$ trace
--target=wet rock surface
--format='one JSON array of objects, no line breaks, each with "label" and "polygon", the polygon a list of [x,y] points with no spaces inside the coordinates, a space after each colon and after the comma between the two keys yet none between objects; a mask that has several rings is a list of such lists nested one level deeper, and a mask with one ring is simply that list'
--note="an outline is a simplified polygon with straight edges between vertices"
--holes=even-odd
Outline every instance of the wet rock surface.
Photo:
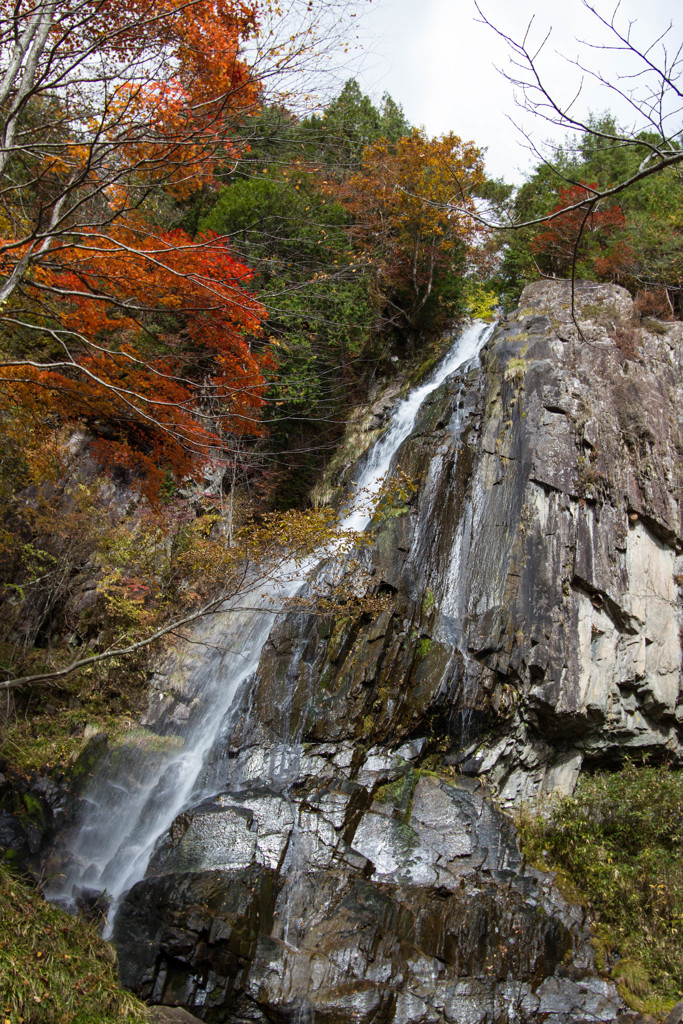
[{"label": "wet rock surface", "polygon": [[[486,779],[506,805],[573,788],[581,767],[615,764],[626,752],[680,758],[683,709],[680,690],[682,557],[681,500],[683,324],[636,325],[629,293],[617,287],[586,282],[577,285],[575,326],[568,282],[539,282],[526,288],[518,311],[501,324],[482,354],[482,368],[450,379],[425,401],[412,435],[400,450],[397,469],[419,483],[419,491],[377,525],[374,544],[364,554],[375,591],[388,596],[388,610],[375,618],[338,616],[334,621],[301,611],[279,619],[264,649],[255,686],[245,698],[232,743],[273,744],[295,735],[314,743],[395,744],[420,733],[439,737],[441,761]],[[637,337],[637,359],[626,359],[616,342],[625,329]]]},{"label": "wet rock surface", "polygon": [[[254,674],[245,680],[223,724],[191,801],[158,842],[146,874],[121,902],[114,928],[124,982],[153,1003],[183,1006],[205,1021],[349,1022],[481,1024],[617,1020],[624,1010],[612,985],[597,975],[583,914],[565,902],[549,878],[523,865],[510,812],[522,802],[572,790],[582,768],[616,764],[625,754],[665,756],[677,763],[681,756],[681,497],[683,324],[636,324],[630,298],[622,288],[579,283],[573,316],[568,283],[540,282],[525,289],[519,310],[499,326],[476,367],[454,374],[426,400],[396,467],[418,485],[374,524],[373,541],[361,554],[370,590],[387,598],[383,613],[322,616],[303,606],[277,617]],[[224,625],[218,620],[158,678],[146,724],[171,737],[200,700],[202,677],[215,671]]]},{"label": "wet rock surface", "polygon": [[[570,792],[582,763],[593,766],[614,764],[627,752],[680,755],[681,579],[681,323],[662,325],[656,334],[632,323],[630,298],[621,288],[585,283],[576,296],[576,315],[583,337],[571,320],[569,286],[540,282],[525,289],[518,313],[500,330],[489,354],[485,427],[473,484],[480,542],[487,536],[487,573],[470,556],[465,567],[467,604],[463,621],[467,652],[478,667],[477,693],[486,694],[498,718],[475,752],[482,770],[504,800],[513,801],[557,788]],[[626,360],[613,338],[626,329],[638,335],[638,359]],[[502,518],[503,531],[496,536],[494,508],[510,509]],[[488,573],[497,566],[497,586]],[[502,478],[497,464],[507,459]],[[508,397],[506,380],[516,385]]]},{"label": "wet rock surface", "polygon": [[0,860],[28,875],[35,869],[37,856],[47,840],[57,832],[67,819],[69,804],[68,787],[63,779],[58,781],[36,772],[26,775],[0,764]]},{"label": "wet rock surface", "polygon": [[[587,931],[581,913],[560,898],[545,875],[524,868],[511,821],[496,809],[479,784],[458,778],[450,782],[419,771],[400,754],[383,759],[371,752],[352,778],[340,777],[302,794],[255,789],[223,794],[178,818],[156,855],[147,877],[131,889],[116,918],[115,933],[123,982],[155,1003],[181,1004],[208,1021],[289,1019],[420,1021],[571,1020],[579,1011],[586,1020],[613,1020],[621,1006],[614,987],[595,976]],[[307,773],[305,752],[298,762],[301,777]]]}]

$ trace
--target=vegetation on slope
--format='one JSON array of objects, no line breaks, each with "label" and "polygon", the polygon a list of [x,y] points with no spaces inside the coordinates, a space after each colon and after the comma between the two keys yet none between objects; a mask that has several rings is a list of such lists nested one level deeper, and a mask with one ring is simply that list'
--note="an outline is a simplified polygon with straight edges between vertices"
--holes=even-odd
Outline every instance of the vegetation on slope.
[{"label": "vegetation on slope", "polygon": [[114,949],[99,937],[93,925],[70,915],[57,907],[46,903],[40,894],[0,864],[0,1019],[6,1024],[132,1024],[149,1020],[144,1004],[120,988],[118,981]]},{"label": "vegetation on slope", "polygon": [[[511,206],[517,218],[550,211],[572,196],[562,192],[567,181],[605,183],[632,172],[618,160],[641,161],[644,151],[595,146],[594,135],[556,157],[564,178],[540,167],[519,192],[485,181],[480,149],[452,134],[431,140],[412,128],[390,96],[376,105],[351,81],[319,115],[305,119],[266,99],[265,79],[283,63],[292,71],[310,54],[307,31],[284,46],[263,40],[252,4],[201,1],[187,18],[183,5],[148,22],[144,6],[88,4],[59,11],[48,3],[35,9],[46,31],[33,37],[31,61],[17,61],[0,117],[4,131],[0,327],[0,666],[6,683],[86,662],[76,673],[7,691],[0,716],[0,753],[23,769],[64,764],[78,751],[86,724],[114,730],[133,720],[144,697],[148,649],[138,645],[223,592],[236,593],[249,567],[298,544],[301,550],[329,536],[330,521],[307,515],[269,518],[269,509],[305,505],[311,485],[340,436],[351,403],[467,310],[490,310],[489,277],[507,302],[538,274],[569,272],[579,217],[558,217],[552,225],[502,237],[498,254],[449,205],[453,179],[468,185],[463,208],[472,211],[475,196]],[[630,191],[620,205],[592,212],[576,265],[579,272],[642,290],[642,309],[657,316],[681,310],[681,190],[674,169]],[[97,1004],[76,980],[70,994],[44,996],[41,978],[57,978],[57,963],[35,944],[53,928],[18,883],[3,878],[3,924],[17,948],[6,969],[27,980],[28,1004],[3,991],[9,1020],[120,1020],[116,1002]],[[32,7],[5,5],[1,33],[11,47],[35,15]],[[261,55],[274,62],[268,74],[246,65],[247,45],[260,38]],[[61,956],[85,979],[92,967],[65,949]],[[649,965],[657,986],[667,995],[666,970]],[[130,647],[132,653],[103,662],[87,660]],[[87,954],[92,940],[72,934]]]},{"label": "vegetation on slope", "polygon": [[636,1010],[662,1017],[683,995],[683,964],[681,958],[681,938],[683,934],[683,773],[664,766],[648,767],[627,762],[621,770],[582,777],[574,795],[555,801],[546,815],[523,814],[519,825],[524,852],[537,867],[558,872],[558,881],[568,897],[581,903],[592,914],[601,968],[609,970],[626,1002]]}]

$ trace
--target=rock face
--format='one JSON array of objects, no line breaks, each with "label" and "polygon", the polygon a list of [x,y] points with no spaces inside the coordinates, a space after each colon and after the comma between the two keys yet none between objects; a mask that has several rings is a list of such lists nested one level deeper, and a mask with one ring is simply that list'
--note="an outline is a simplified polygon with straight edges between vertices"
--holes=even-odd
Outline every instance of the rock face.
[{"label": "rock face", "polygon": [[[244,684],[205,768],[198,802],[184,811],[158,843],[146,876],[131,889],[117,912],[115,934],[124,982],[154,1003],[180,1004],[206,1021],[284,1021],[482,1024],[614,1020],[622,1009],[614,988],[596,975],[585,923],[545,876],[524,867],[507,807],[573,788],[582,766],[609,765],[631,751],[681,756],[681,496],[683,324],[633,323],[631,299],[618,287],[584,283],[577,287],[574,321],[568,284],[540,282],[525,289],[519,310],[496,330],[476,368],[447,380],[425,403],[396,467],[418,484],[415,494],[388,511],[362,555],[373,592],[386,595],[386,609],[377,615],[320,616],[304,607],[279,616],[261,655],[258,673]],[[172,672],[162,679],[147,724],[170,732],[194,701],[180,657]],[[197,649],[186,656],[197,671]]]},{"label": "rock face", "polygon": [[65,787],[56,781],[34,772],[29,778],[0,762],[0,861],[29,876],[47,836],[52,835],[62,827],[68,819],[69,809],[69,795]]},{"label": "rock face", "polygon": [[[248,723],[232,737],[236,746],[301,738],[309,742],[395,745],[414,736],[431,736],[430,751],[470,776],[482,776],[506,805],[553,790],[571,791],[582,764],[608,764],[629,752],[681,753],[681,507],[683,324],[634,326],[630,296],[620,287],[582,283],[576,301],[580,335],[572,320],[568,282],[539,282],[525,289],[519,310],[499,327],[469,380],[451,379],[425,403],[413,434],[401,450],[398,469],[421,483],[417,497],[383,522],[367,555],[376,591],[390,595],[389,609],[371,621],[361,617],[330,620],[300,613],[280,618],[262,655],[258,680],[241,712]],[[639,358],[624,357],[624,334]]]},{"label": "rock face", "polygon": [[[115,933],[123,982],[154,1002],[180,1003],[209,1021],[248,1020],[411,1021],[489,1021],[542,1018],[567,1020],[578,1010],[591,1020],[612,1020],[619,1004],[612,986],[594,976],[590,948],[580,915],[561,900],[541,874],[523,869],[512,825],[470,780],[447,783],[411,767],[418,748],[400,749],[392,758],[371,753],[360,774],[364,783],[344,781],[331,750],[299,760],[298,781],[307,795],[252,788],[219,797],[181,817],[159,850],[147,878],[133,887],[117,916]],[[376,785],[388,772],[398,777],[393,784]]]}]

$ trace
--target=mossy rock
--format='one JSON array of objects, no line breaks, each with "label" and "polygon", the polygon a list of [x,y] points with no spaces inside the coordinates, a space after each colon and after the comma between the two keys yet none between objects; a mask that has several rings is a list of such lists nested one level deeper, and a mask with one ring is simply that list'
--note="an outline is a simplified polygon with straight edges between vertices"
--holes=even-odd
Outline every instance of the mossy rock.
[{"label": "mossy rock", "polygon": [[98,732],[87,741],[74,762],[70,772],[70,779],[75,790],[80,791],[83,787],[93,776],[98,768],[102,765],[109,751],[109,739],[106,732]]}]

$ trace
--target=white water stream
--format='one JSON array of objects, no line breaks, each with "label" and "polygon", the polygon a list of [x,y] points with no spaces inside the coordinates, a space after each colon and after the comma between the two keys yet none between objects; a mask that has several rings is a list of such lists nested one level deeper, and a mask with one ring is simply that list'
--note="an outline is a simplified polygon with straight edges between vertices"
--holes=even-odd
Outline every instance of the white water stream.
[{"label": "white water stream", "polygon": [[[49,885],[49,896],[69,902],[83,887],[107,892],[113,899],[113,911],[124,892],[144,876],[156,844],[178,815],[191,801],[212,748],[221,735],[226,716],[242,684],[257,671],[261,653],[274,621],[273,611],[301,589],[315,567],[333,552],[328,546],[315,554],[303,565],[282,572],[287,582],[255,589],[248,603],[258,608],[228,610],[220,652],[208,648],[193,681],[195,698],[189,708],[194,708],[175,746],[151,755],[148,749],[122,751],[116,764],[96,777],[85,796],[85,808],[70,843],[71,863],[60,880]],[[415,389],[394,408],[389,428],[368,452],[356,485],[357,497],[340,526],[342,530],[363,531],[372,516],[372,498],[379,493],[397,450],[412,431],[422,402],[454,372],[476,358],[494,328],[478,322],[466,329],[426,382]],[[140,759],[145,758],[145,782],[139,785]]]}]

